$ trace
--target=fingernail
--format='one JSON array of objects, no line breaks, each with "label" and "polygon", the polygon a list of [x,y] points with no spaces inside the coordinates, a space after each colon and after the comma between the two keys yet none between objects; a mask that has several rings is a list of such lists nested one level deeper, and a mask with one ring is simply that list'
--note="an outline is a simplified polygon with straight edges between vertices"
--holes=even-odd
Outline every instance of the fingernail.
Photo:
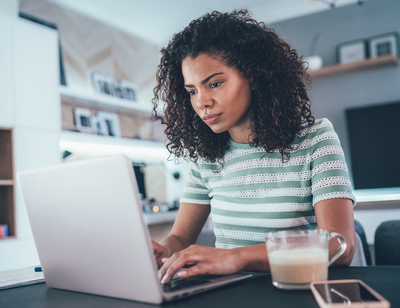
[{"label": "fingernail", "polygon": [[169,259],[167,258],[163,258],[160,260],[164,263]]},{"label": "fingernail", "polygon": [[180,277],[183,276],[187,274],[187,271],[181,271],[176,274]]},{"label": "fingernail", "polygon": [[162,284],[166,283],[166,281],[169,277],[169,275],[170,274],[166,273],[161,281]]}]

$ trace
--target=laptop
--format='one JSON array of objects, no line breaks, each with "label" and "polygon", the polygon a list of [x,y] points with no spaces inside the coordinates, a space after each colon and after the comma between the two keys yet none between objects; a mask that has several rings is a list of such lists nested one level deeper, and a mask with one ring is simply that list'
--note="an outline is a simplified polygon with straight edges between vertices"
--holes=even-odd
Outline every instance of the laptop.
[{"label": "laptop", "polygon": [[[168,284],[162,285],[157,275],[158,270],[154,256],[148,228],[144,221],[137,183],[131,161],[123,154],[73,162],[37,169],[19,172],[17,176],[26,206],[34,238],[46,283],[50,287],[149,303],[157,304],[204,291],[250,277],[251,274],[241,273],[224,276],[204,276],[187,279],[185,283],[180,280],[174,280]],[[180,289],[188,281],[190,285]]]}]

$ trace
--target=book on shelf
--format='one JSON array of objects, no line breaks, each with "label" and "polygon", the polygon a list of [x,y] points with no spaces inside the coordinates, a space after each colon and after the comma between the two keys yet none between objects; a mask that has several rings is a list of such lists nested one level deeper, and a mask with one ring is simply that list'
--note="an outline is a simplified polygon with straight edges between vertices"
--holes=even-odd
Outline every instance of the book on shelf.
[{"label": "book on shelf", "polygon": [[8,236],[8,225],[4,224],[2,225],[0,225],[0,238],[4,238]]}]

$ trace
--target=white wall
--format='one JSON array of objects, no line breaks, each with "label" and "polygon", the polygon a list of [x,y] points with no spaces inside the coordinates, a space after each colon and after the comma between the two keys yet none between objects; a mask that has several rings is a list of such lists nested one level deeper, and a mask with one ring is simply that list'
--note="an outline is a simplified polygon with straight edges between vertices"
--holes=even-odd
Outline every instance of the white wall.
[{"label": "white wall", "polygon": [[18,11],[19,1],[17,0],[1,0],[0,3],[0,14],[8,15],[12,17],[14,17],[18,16]]}]

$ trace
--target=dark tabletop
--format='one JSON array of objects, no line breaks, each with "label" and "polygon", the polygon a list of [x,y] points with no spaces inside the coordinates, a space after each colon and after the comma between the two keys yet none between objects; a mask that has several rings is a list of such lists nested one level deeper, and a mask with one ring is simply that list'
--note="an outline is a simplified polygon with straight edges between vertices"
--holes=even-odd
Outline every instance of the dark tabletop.
[{"label": "dark tabletop", "polygon": [[[310,290],[297,291],[279,290],[272,285],[270,274],[256,274],[252,278],[183,299],[164,304],[160,307],[210,308],[216,307],[220,308],[227,307],[231,308],[238,307],[277,307],[281,308],[288,307],[293,308],[298,307],[319,308]],[[134,308],[141,307],[159,307],[159,306],[93,295],[48,288],[44,283],[4,290],[0,290],[0,308],[22,308],[26,307],[33,308],[66,308],[93,307],[100,308],[104,307],[121,308],[129,307]],[[390,302],[393,308],[400,307],[400,266],[372,266],[368,267],[333,268],[329,269],[329,279],[360,279],[370,286]]]}]

